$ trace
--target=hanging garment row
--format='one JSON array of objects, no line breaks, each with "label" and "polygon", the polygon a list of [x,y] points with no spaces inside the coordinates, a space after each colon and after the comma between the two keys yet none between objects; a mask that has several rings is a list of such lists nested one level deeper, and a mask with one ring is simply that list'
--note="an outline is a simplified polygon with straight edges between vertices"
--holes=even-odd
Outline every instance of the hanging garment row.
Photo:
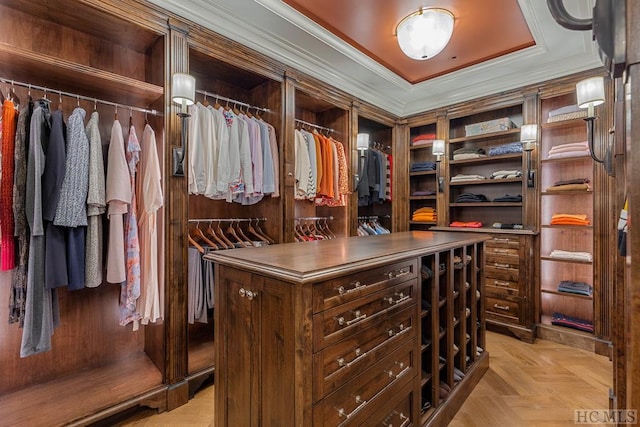
[{"label": "hanging garment row", "polygon": [[391,180],[393,164],[392,155],[383,151],[390,148],[390,147],[374,142],[369,149],[363,150],[359,150],[358,169],[358,182],[357,186],[358,196],[358,206],[367,206],[392,200],[392,185]]},{"label": "hanging garment row", "polygon": [[358,236],[378,235],[385,234],[390,234],[390,230],[389,230],[381,225],[378,216],[365,216],[361,217],[358,217],[358,227],[357,232]]},{"label": "hanging garment row", "polygon": [[[103,272],[106,267],[106,281],[121,285],[120,306],[120,325],[154,322],[163,316],[159,298],[162,288],[159,278],[157,212],[163,203],[160,171],[154,130],[145,123],[141,144],[131,123],[125,148],[123,129],[118,120],[114,120],[110,135],[109,156],[105,173],[98,111],[93,111],[85,126],[87,112],[78,105],[65,122],[61,108],[53,112],[49,99],[31,100],[30,91],[23,106],[16,105],[13,99],[5,99],[2,105],[1,189],[0,228],[3,243],[0,247],[1,269],[12,270],[9,323],[18,323],[23,329],[20,356],[25,357],[51,350],[51,336],[59,321],[57,288],[66,287],[70,290],[98,287],[103,281]],[[103,217],[106,213],[109,220],[106,266],[103,261]]]},{"label": "hanging garment row", "polygon": [[[194,248],[203,255],[208,250],[217,250],[250,247],[259,247],[273,244],[276,242],[264,232],[259,225],[259,221],[264,221],[265,219],[254,218],[250,219],[221,219],[189,220],[188,239],[190,246]],[[222,223],[228,223],[223,228]],[[206,227],[203,225],[207,223]]]},{"label": "hanging garment row", "polygon": [[332,216],[328,217],[303,217],[295,218],[294,237],[296,242],[305,242],[310,241],[335,239],[336,235],[331,230],[328,224],[327,220],[333,220]]},{"label": "hanging garment row", "polygon": [[347,195],[349,194],[348,181],[348,169],[346,156],[343,144],[331,137],[327,137],[314,130],[310,132],[304,129],[295,129],[295,199],[300,200],[309,200],[314,201],[316,205],[333,207],[346,206]]},{"label": "hanging garment row", "polygon": [[275,128],[258,116],[245,112],[216,104],[211,106],[206,99],[189,107],[189,152],[188,185],[189,194],[200,195],[213,199],[250,205],[257,203],[266,196],[279,197],[279,161],[278,146]]}]

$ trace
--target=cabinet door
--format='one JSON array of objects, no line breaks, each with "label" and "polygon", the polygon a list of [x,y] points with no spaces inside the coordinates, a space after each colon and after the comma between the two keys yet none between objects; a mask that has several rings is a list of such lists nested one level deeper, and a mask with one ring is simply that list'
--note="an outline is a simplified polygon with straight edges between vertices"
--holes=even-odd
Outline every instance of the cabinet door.
[{"label": "cabinet door", "polygon": [[[226,412],[226,425],[241,426],[258,425],[252,421],[259,412],[259,400],[257,394],[260,388],[259,380],[260,342],[260,293],[262,289],[262,279],[258,276],[232,269],[224,269],[225,273],[222,281],[218,281],[215,286],[222,289],[217,294],[223,297],[215,299],[221,302],[219,309],[223,310],[223,318],[225,334],[220,344],[223,348],[223,357],[227,363],[215,364],[225,370],[216,370],[216,387],[222,387],[222,393],[217,393],[216,400],[225,399],[224,407]],[[247,291],[251,292],[251,300],[247,295]],[[258,297],[253,296],[257,291]]]}]

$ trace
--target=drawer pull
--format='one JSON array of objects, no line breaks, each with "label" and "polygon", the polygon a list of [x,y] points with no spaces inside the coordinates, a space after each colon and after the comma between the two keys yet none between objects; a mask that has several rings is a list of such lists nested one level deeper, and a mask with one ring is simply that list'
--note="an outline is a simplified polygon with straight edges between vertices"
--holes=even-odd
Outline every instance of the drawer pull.
[{"label": "drawer pull", "polygon": [[495,253],[500,254],[508,254],[510,253],[509,250],[505,249],[500,249],[496,248],[492,251]]},{"label": "drawer pull", "polygon": [[396,305],[401,303],[409,299],[411,295],[406,295],[402,292],[394,294],[399,297],[397,300],[394,300],[392,296],[382,298],[386,301],[391,305]]},{"label": "drawer pull", "polygon": [[368,316],[365,314],[360,314],[360,311],[355,311],[354,314],[354,318],[350,320],[345,320],[344,317],[339,317],[337,320],[339,325],[348,326],[349,326],[359,321],[363,320]]},{"label": "drawer pull", "polygon": [[495,286],[502,287],[510,287],[510,283],[506,281],[496,280],[494,282]]},{"label": "drawer pull", "polygon": [[338,414],[340,418],[344,417],[348,419],[361,408],[361,407],[367,403],[367,401],[360,398],[360,396],[356,396],[355,399],[358,404],[358,406],[350,413],[346,413],[346,411],[342,408],[338,409]]},{"label": "drawer pull", "polygon": [[503,269],[507,269],[511,268],[510,264],[494,263],[494,267],[496,268]]},{"label": "drawer pull", "polygon": [[392,279],[403,276],[409,274],[410,274],[410,268],[401,268],[403,269],[393,270],[389,272],[385,272],[384,274],[388,279]]},{"label": "drawer pull", "polygon": [[395,380],[399,378],[406,373],[409,368],[409,366],[405,366],[404,363],[395,361],[395,364],[400,366],[400,371],[396,374],[391,370],[384,370],[383,372],[387,374],[392,380]]},{"label": "drawer pull", "polygon": [[390,419],[396,415],[398,415],[398,418],[401,423],[399,427],[405,427],[410,424],[409,421],[410,421],[409,417],[404,415],[402,412],[398,413],[397,411],[393,411],[393,413],[386,417],[388,418],[382,423],[386,427],[394,427],[394,425],[392,422],[388,422],[387,424],[386,420]]},{"label": "drawer pull", "polygon": [[[347,362],[345,361],[344,357],[338,358],[337,361],[339,366],[343,368],[345,367],[349,367],[356,363],[359,360],[363,358],[367,355],[368,352],[362,352],[360,348],[356,348],[355,351],[355,356],[351,361]],[[377,345],[373,350],[375,351],[378,347]]]},{"label": "drawer pull", "polygon": [[252,300],[258,296],[258,292],[256,291],[245,290],[244,288],[241,288],[238,292],[240,296],[241,297],[245,297],[249,300]]},{"label": "drawer pull", "polygon": [[501,310],[508,311],[510,311],[510,307],[509,306],[501,305],[496,303],[495,305],[494,303],[494,308]]},{"label": "drawer pull", "polygon": [[360,281],[354,281],[352,282],[351,283],[352,287],[348,289],[345,289],[344,286],[340,286],[336,288],[339,294],[342,295],[351,293],[359,290],[365,287],[366,287],[366,285],[362,285]]}]

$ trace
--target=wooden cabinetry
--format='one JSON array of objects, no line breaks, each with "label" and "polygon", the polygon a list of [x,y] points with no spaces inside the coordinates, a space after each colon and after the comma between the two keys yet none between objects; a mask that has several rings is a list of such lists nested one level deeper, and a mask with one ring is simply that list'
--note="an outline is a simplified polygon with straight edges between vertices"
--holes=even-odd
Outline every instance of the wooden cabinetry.
[{"label": "wooden cabinetry", "polygon": [[[437,224],[437,203],[439,191],[437,163],[435,169],[431,170],[416,170],[417,164],[436,163],[436,156],[432,155],[432,143],[414,143],[414,139],[423,136],[428,139],[437,139],[437,123],[434,116],[430,122],[410,124],[409,133],[409,168],[408,172],[409,224],[409,229],[427,229]],[[435,214],[432,221],[420,221],[413,219],[413,215],[419,208],[425,208],[432,209]]]},{"label": "wooden cabinetry", "polygon": [[[75,108],[80,107],[86,111],[86,122],[94,110],[98,112],[102,142],[108,142],[115,114],[119,119],[126,137],[128,120],[135,125],[139,139],[147,120],[155,131],[157,147],[162,166],[164,148],[165,118],[162,114],[143,114],[143,110],[166,112],[165,80],[167,17],[159,13],[152,14],[138,3],[115,1],[84,2],[68,0],[58,2],[2,0],[0,4],[0,23],[3,29],[0,36],[0,78],[17,82],[13,88],[25,107],[29,99],[49,98],[51,111],[62,109],[65,122]],[[16,324],[7,324],[7,303],[0,306],[2,351],[0,355],[0,389],[3,425],[59,425],[71,423],[86,424],[139,404],[144,404],[164,410],[168,405],[167,383],[174,381],[169,354],[172,349],[165,336],[171,322],[159,320],[132,332],[131,326],[119,326],[120,285],[103,282],[97,287],[71,291],[59,288],[60,324],[53,335],[51,351],[24,358],[19,357],[22,329]],[[8,301],[12,273],[5,273],[0,279],[0,299]],[[176,300],[167,297],[166,310],[170,312]],[[48,88],[46,92],[35,89],[36,85]],[[164,233],[160,225],[159,240],[163,241]],[[32,88],[18,86],[18,82],[30,84]]]},{"label": "wooden cabinetry", "polygon": [[[597,317],[594,312],[594,290],[590,294],[562,292],[559,286],[562,281],[578,282],[595,290],[599,289],[599,280],[594,269],[594,226],[598,220],[594,205],[594,163],[588,151],[555,157],[549,151],[565,144],[586,142],[586,124],[581,118],[569,118],[559,121],[550,120],[550,112],[576,103],[573,91],[566,93],[561,92],[541,99],[541,128],[540,151],[541,190],[540,213],[541,226],[540,235],[540,336],[592,350],[594,346],[593,327]],[[567,316],[587,323],[591,331],[578,330],[564,326],[552,326],[553,317],[559,315]],[[560,191],[554,190],[555,183],[576,180],[588,181],[588,187],[572,190]],[[557,214],[586,215],[587,223],[583,225],[557,223]],[[576,258],[554,255],[559,250],[569,254],[578,253],[586,257]]]},{"label": "wooden cabinetry", "polygon": [[[483,292],[483,236],[450,233],[404,232],[382,236],[342,239],[310,243],[302,253],[297,244],[284,244],[252,251],[215,252],[205,256],[216,264],[216,334],[222,341],[216,348],[216,425],[248,425],[258,422],[282,425],[370,425],[373,421],[436,425],[448,422],[488,366],[488,358],[484,348],[484,320],[481,300],[477,295]],[[422,264],[434,266],[445,264],[446,271],[427,281],[422,279]],[[442,381],[451,389],[448,398],[433,398]],[[433,409],[420,415],[420,408],[425,401],[433,402]],[[422,307],[422,300],[434,302],[433,314]],[[460,382],[453,379],[457,369],[466,374]],[[469,261],[456,264],[458,258]],[[423,341],[431,337],[431,344]]]}]

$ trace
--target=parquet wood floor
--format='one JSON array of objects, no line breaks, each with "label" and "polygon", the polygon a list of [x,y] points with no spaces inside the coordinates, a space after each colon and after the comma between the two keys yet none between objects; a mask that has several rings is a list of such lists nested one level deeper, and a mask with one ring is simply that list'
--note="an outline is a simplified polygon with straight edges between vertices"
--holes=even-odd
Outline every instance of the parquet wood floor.
[{"label": "parquet wood floor", "polygon": [[[574,410],[579,409],[608,409],[608,395],[612,382],[612,366],[608,358],[586,351],[548,341],[538,340],[533,345],[499,334],[487,332],[487,348],[490,354],[490,368],[451,422],[448,427],[557,427],[574,426]],[[143,410],[117,426],[122,427],[167,427],[172,426],[213,427],[213,385],[198,392],[189,403],[170,412],[158,414],[151,410]]]}]

